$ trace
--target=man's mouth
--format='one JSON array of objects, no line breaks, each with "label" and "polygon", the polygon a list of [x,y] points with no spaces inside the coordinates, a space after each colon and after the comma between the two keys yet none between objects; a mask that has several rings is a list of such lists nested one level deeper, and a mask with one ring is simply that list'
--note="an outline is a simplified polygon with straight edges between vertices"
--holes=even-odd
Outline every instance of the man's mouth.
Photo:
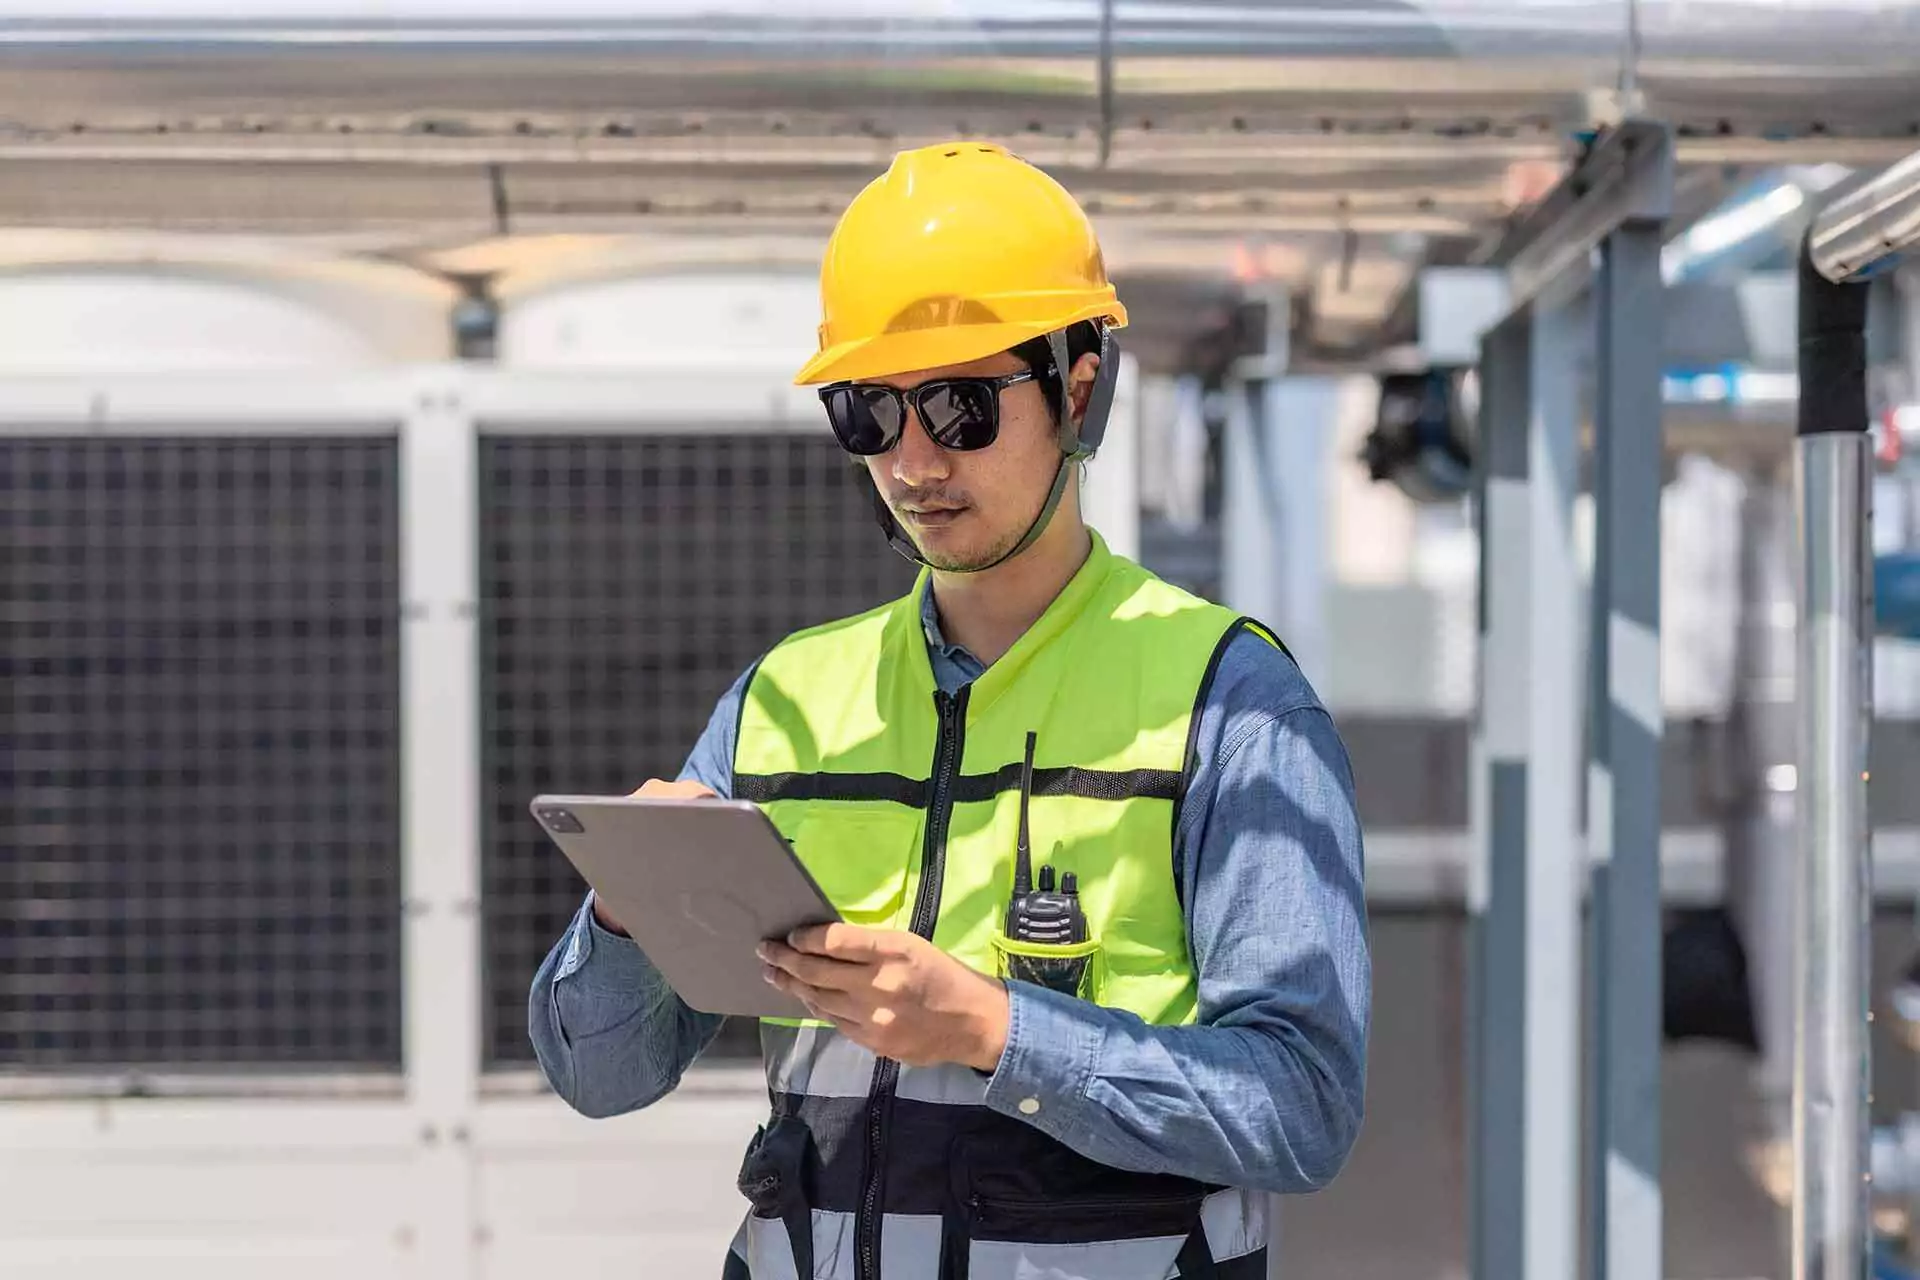
[{"label": "man's mouth", "polygon": [[953,507],[903,507],[902,511],[911,523],[918,527],[931,528],[943,527],[952,523],[968,509],[963,506]]}]

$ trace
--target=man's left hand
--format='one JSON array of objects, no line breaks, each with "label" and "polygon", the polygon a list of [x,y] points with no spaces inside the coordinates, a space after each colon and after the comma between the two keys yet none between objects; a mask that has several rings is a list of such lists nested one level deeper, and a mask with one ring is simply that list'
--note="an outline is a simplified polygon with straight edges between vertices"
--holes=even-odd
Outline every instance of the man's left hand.
[{"label": "man's left hand", "polygon": [[848,1037],[876,1054],[916,1067],[955,1061],[987,1072],[996,1068],[1006,1043],[1010,1002],[1003,983],[977,972],[914,933],[837,923],[798,929],[783,943],[764,941],[759,949],[768,982],[800,999],[817,1018],[830,1021]]}]

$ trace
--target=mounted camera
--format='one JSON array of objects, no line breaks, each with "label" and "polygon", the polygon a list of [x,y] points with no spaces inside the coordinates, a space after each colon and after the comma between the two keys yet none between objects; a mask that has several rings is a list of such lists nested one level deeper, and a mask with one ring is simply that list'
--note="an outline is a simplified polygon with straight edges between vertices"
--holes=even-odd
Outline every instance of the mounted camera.
[{"label": "mounted camera", "polygon": [[1392,482],[1417,503],[1445,502],[1465,494],[1471,486],[1473,426],[1477,405],[1477,382],[1471,369],[1434,368],[1412,372],[1394,372],[1381,375],[1376,423],[1360,454],[1373,480]]}]

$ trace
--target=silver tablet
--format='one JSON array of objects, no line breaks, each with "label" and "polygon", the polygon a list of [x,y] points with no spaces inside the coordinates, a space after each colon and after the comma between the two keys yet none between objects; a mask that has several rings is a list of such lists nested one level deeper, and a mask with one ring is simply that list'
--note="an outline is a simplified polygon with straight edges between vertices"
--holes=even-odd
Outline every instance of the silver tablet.
[{"label": "silver tablet", "polygon": [[803,1004],[766,983],[754,948],[761,939],[779,938],[804,925],[839,921],[839,915],[770,820],[755,805],[744,801],[541,795],[531,803],[533,815],[687,1005],[704,1012],[740,1016],[810,1017]]}]

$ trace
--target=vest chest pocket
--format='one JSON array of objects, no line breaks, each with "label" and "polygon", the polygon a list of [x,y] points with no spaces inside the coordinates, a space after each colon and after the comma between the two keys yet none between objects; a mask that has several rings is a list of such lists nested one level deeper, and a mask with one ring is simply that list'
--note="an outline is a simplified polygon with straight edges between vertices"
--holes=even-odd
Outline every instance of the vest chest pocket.
[{"label": "vest chest pocket", "polygon": [[902,809],[856,809],[848,806],[823,804],[809,811],[798,824],[792,842],[797,854],[813,878],[847,922],[872,927],[901,927],[909,898],[907,881],[922,839],[922,816],[918,811]]},{"label": "vest chest pocket", "polygon": [[1098,939],[1063,944],[1027,942],[1011,938],[997,928],[991,937],[998,976],[1031,983],[1096,1003],[1103,985],[1102,947]]}]

